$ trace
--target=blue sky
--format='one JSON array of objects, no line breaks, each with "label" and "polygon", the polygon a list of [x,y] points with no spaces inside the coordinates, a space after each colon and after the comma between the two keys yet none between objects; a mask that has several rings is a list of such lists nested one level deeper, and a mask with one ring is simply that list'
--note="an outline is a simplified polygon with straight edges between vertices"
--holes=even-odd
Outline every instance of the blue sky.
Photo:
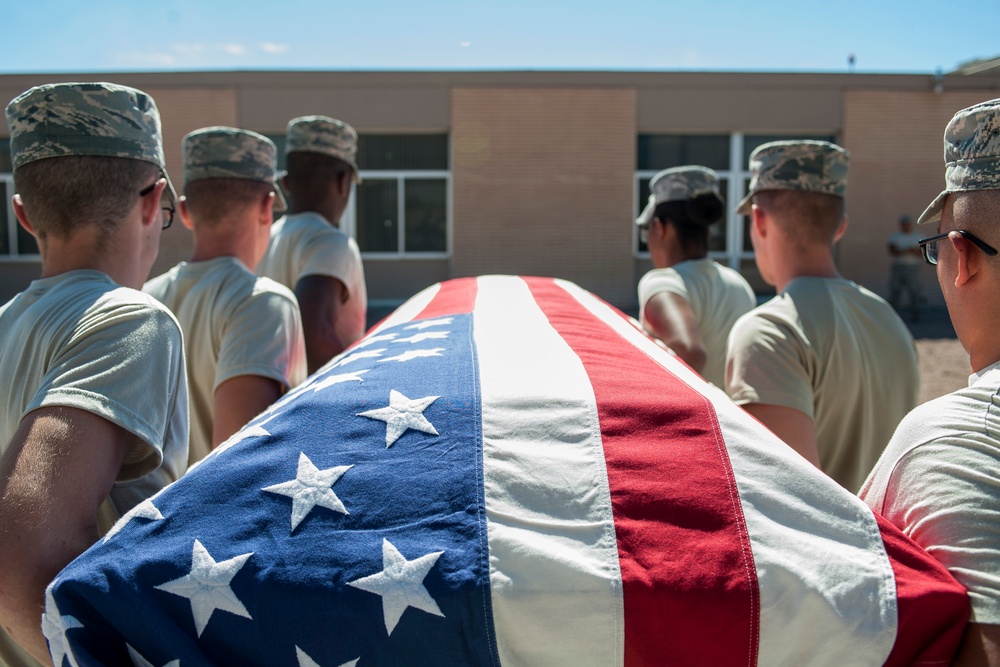
[{"label": "blue sky", "polygon": [[571,2],[518,0],[423,2],[416,0],[310,0],[183,0],[148,2],[34,0],[7,4],[4,10],[4,42],[0,57],[0,72],[55,72],[268,69],[552,69],[846,71],[848,54],[855,53],[857,72],[948,72],[964,61],[1000,55],[1000,0],[775,0],[688,0],[578,0]]}]

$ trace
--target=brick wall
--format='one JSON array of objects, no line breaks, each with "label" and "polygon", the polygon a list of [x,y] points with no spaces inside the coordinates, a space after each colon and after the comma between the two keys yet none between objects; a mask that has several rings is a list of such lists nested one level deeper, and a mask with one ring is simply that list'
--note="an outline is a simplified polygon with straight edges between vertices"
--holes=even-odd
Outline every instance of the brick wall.
[{"label": "brick wall", "polygon": [[632,89],[594,88],[454,88],[451,99],[454,239],[452,273],[454,277],[498,273],[555,276],[571,280],[618,305],[634,302],[634,275],[629,229],[636,158],[636,92]]},{"label": "brick wall", "polygon": [[[844,121],[842,141],[852,156],[847,197],[850,222],[848,230],[838,249],[839,265],[846,276],[882,294],[887,294],[890,260],[886,248],[888,236],[897,229],[898,216],[905,213],[915,219],[944,187],[943,134],[945,126],[955,112],[963,108],[994,97],[991,91],[923,92],[873,91],[846,91],[844,97]],[[933,303],[943,303],[933,268],[926,266],[923,271],[925,294]],[[932,234],[935,230],[917,227],[918,232]]]}]

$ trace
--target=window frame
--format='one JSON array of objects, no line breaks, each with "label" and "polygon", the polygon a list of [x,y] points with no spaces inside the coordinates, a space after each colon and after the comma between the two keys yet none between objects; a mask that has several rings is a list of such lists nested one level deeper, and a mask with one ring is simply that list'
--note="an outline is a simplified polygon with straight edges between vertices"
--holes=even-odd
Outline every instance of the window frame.
[{"label": "window frame", "polygon": [[[450,170],[360,170],[359,174],[362,180],[396,180],[397,190],[397,232],[398,236],[397,245],[398,250],[393,252],[359,250],[363,259],[380,260],[433,260],[448,259],[452,256],[453,222],[453,199],[452,174]],[[406,180],[445,180],[445,250],[429,252],[423,251],[406,251],[405,246],[406,233],[405,212]],[[349,203],[341,220],[341,229],[357,241],[357,223],[356,186],[352,186]]]},{"label": "window frame", "polygon": [[37,263],[41,261],[40,252],[30,253],[19,253],[19,246],[18,231],[19,225],[13,209],[12,198],[15,191],[13,174],[9,172],[2,172],[0,176],[0,196],[3,196],[7,214],[7,229],[3,231],[6,235],[9,251],[0,254],[0,262]]},{"label": "window frame", "polygon": [[[747,136],[753,137],[765,134],[761,132],[750,133],[739,131],[728,133],[730,140],[729,167],[725,170],[715,170],[721,180],[726,180],[726,190],[727,208],[724,219],[726,234],[726,251],[710,251],[709,256],[739,271],[742,262],[756,258],[753,248],[744,246],[744,216],[736,213],[736,205],[744,196],[750,177],[749,164],[742,161]],[[633,180],[633,207],[639,206],[640,181],[644,178],[652,178],[659,170],[636,170]],[[632,240],[633,257],[637,259],[650,260],[649,251],[639,251],[639,230],[633,223]],[[817,131],[812,133],[798,131],[786,133],[790,138],[807,136],[811,138],[823,135],[830,137],[833,142],[838,133]],[[644,132],[643,134],[664,134],[676,136],[705,136],[701,133],[666,133]],[[634,210],[633,219],[637,218],[642,208]],[[768,136],[784,134],[780,132],[769,132]],[[645,207],[645,201],[640,206]]]}]

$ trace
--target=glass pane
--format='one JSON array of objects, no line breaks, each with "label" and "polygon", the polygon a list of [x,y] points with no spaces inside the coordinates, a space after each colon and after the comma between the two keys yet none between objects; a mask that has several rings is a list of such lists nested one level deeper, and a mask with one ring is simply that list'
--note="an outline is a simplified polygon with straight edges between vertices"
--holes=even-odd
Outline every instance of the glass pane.
[{"label": "glass pane", "polygon": [[410,252],[445,252],[447,248],[446,238],[447,232],[447,210],[446,206],[447,188],[446,179],[406,179],[405,184],[405,251]]},{"label": "glass pane", "polygon": [[[728,179],[720,179],[720,194],[723,200],[723,215],[721,219],[709,228],[709,251],[726,251],[727,226],[725,213],[728,209],[727,195],[728,187]],[[638,208],[640,212],[645,208],[649,195],[649,185],[651,178],[641,178],[639,184],[639,193]],[[642,252],[647,252],[648,248],[640,238],[637,242],[637,251]]]},{"label": "glass pane", "polygon": [[10,192],[14,189],[0,180],[0,196],[3,196],[4,200],[0,206],[0,255],[6,255],[10,253],[9,240],[9,222],[17,223],[13,218],[8,216],[8,203],[10,196]]},{"label": "glass pane", "polygon": [[358,156],[358,166],[362,170],[448,170],[448,135],[426,134],[414,135],[394,134],[390,135],[364,134],[359,137]]},{"label": "glass pane", "polygon": [[[648,202],[648,198],[650,193],[649,186],[651,179],[649,178],[641,178],[639,182],[639,195],[638,206],[636,210],[640,213],[643,211]],[[637,250],[639,252],[648,252],[648,246],[641,239],[642,234],[636,234]]]},{"label": "glass pane", "polygon": [[[753,252],[753,247],[750,234],[750,217],[746,215],[740,215],[743,232],[743,252]],[[744,197],[749,190],[749,179],[744,179],[742,191]]]},{"label": "glass pane", "polygon": [[835,144],[835,137],[828,135],[823,136],[811,135],[746,135],[744,138],[744,153],[742,162],[743,168],[748,168],[750,154],[759,146],[773,141],[788,140],[808,140],[827,141]]},{"label": "glass pane", "polygon": [[357,241],[362,252],[398,252],[398,187],[396,179],[374,179],[368,178],[356,187],[357,217]]},{"label": "glass pane", "polygon": [[728,190],[728,179],[720,179],[720,192],[723,202],[723,214],[720,220],[709,227],[708,250],[726,252],[727,225],[725,212],[729,209],[726,195]]},{"label": "glass pane", "polygon": [[269,134],[265,134],[265,136],[273,141],[276,146],[276,156],[277,168],[278,172],[286,170],[285,142],[286,143],[285,135]]},{"label": "glass pane", "polygon": [[676,166],[691,165],[701,165],[718,170],[729,170],[730,135],[663,135],[641,134],[638,136],[637,157],[637,169],[642,170],[660,170]]},{"label": "glass pane", "polygon": [[0,173],[12,173],[12,165],[10,151],[10,141],[8,137],[7,139],[0,139]]}]

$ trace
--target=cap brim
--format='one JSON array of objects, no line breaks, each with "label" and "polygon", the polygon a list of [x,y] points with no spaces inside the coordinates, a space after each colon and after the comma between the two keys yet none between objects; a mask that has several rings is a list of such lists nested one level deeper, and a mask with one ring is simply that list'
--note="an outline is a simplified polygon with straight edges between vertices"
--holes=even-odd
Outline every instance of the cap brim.
[{"label": "cap brim", "polygon": [[736,208],[736,213],[740,215],[751,215],[752,200],[754,195],[752,192],[746,195],[738,204]]},{"label": "cap brim", "polygon": [[177,191],[172,182],[165,168],[161,167],[161,171],[166,181],[166,188],[172,196],[174,202],[177,202],[179,199]]},{"label": "cap brim", "polygon": [[924,211],[919,217],[917,221],[918,226],[919,225],[940,221],[947,195],[951,193],[947,190],[940,193]]},{"label": "cap brim", "polygon": [[646,206],[640,214],[634,221],[637,226],[644,226],[650,224],[654,218],[656,205],[654,200],[651,196]]},{"label": "cap brim", "polygon": [[278,183],[275,183],[272,187],[275,197],[272,204],[272,210],[276,212],[281,212],[287,210],[287,204],[280,187]]}]

